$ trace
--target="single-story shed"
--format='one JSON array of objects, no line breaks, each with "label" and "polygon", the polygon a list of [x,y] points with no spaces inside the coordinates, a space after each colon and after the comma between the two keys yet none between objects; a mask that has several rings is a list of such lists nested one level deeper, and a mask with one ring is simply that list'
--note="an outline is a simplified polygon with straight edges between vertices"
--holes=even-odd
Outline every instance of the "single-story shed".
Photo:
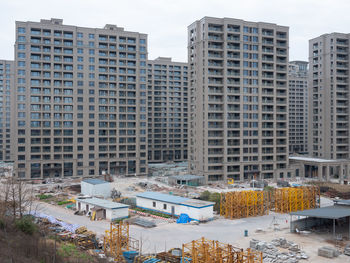
[{"label": "single-story shed", "polygon": [[[340,200],[343,201],[343,205],[337,204],[331,206],[321,207],[323,208],[310,209],[301,211],[291,212],[290,229],[291,232],[296,232],[300,230],[309,229],[320,226],[325,225],[332,225],[334,239],[336,234],[336,220],[342,220],[347,223],[348,227],[348,233],[350,239],[350,206],[345,204],[344,200]],[[293,216],[298,216],[298,220],[293,221]]]},{"label": "single-story shed", "polygon": [[175,176],[172,176],[168,178],[168,183],[171,185],[179,185],[196,186],[200,186],[205,184],[205,178],[204,176],[190,175],[179,175]]},{"label": "single-story shed", "polygon": [[144,192],[136,195],[136,206],[140,208],[145,209],[156,211],[166,214],[177,216],[181,214],[187,214],[192,220],[201,221],[207,221],[213,219],[213,209],[214,203],[200,200],[186,198],[178,196],[166,194],[155,192]]},{"label": "single-story shed", "polygon": [[93,215],[95,211],[95,219],[102,218],[100,219],[114,220],[119,219],[126,218],[130,215],[128,210],[129,206],[124,204],[114,202],[107,200],[91,197],[93,198],[77,198],[76,201],[76,209],[79,211],[85,211],[85,213],[89,213],[90,211],[91,215]]},{"label": "single-story shed", "polygon": [[104,198],[107,198],[111,196],[111,184],[108,182],[98,179],[90,178],[92,179],[86,179],[81,182],[81,192],[83,195],[92,196],[100,196]]}]

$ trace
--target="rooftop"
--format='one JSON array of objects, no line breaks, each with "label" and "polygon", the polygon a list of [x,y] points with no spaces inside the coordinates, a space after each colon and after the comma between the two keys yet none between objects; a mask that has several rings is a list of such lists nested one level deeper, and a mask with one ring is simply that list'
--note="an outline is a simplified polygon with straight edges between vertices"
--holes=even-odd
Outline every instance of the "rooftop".
[{"label": "rooftop", "polygon": [[171,203],[181,205],[190,206],[198,208],[203,207],[214,205],[214,203],[213,202],[209,202],[196,199],[192,199],[173,195],[166,194],[155,192],[144,192],[137,195],[135,196],[164,202]]},{"label": "rooftop", "polygon": [[188,198],[186,198],[174,195],[165,194],[156,192],[142,192],[144,193],[137,194],[136,197],[140,197],[154,200],[161,201],[169,203],[180,204],[188,200]]},{"label": "rooftop", "polygon": [[94,198],[77,198],[77,202],[78,201],[90,204],[91,205],[98,206],[103,208],[112,209],[127,208],[130,206],[123,204],[114,202],[107,200],[96,198],[92,197]]},{"label": "rooftop", "polygon": [[346,160],[337,160],[327,159],[315,158],[304,156],[289,156],[289,158],[290,160],[303,161],[319,163],[336,163],[344,161],[348,161]]},{"label": "rooftop", "polygon": [[290,215],[304,216],[311,217],[319,218],[332,219],[337,219],[350,216],[350,210],[349,206],[335,205],[333,206],[329,206],[321,208],[312,209],[294,212],[291,212]]},{"label": "rooftop", "polygon": [[100,184],[106,184],[110,183],[103,180],[91,178],[92,179],[84,179],[83,182],[84,182],[95,185]]}]

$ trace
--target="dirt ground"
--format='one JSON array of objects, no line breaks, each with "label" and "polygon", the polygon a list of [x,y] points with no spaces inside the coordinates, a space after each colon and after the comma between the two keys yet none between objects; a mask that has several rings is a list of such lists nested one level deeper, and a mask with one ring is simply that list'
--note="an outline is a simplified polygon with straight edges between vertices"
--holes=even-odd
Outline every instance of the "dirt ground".
[{"label": "dirt ground", "polygon": [[[294,234],[289,232],[289,215],[270,213],[270,215],[232,220],[220,218],[204,224],[196,225],[185,225],[173,223],[165,223],[159,224],[154,228],[146,229],[135,225],[130,226],[130,236],[139,240],[142,245],[142,252],[147,253],[162,252],[171,248],[180,247],[185,243],[204,237],[209,239],[231,244],[238,247],[247,248],[251,239],[256,239],[269,242],[276,238],[283,237],[298,244],[306,252],[309,257],[308,261],[302,260],[300,262],[306,262],[329,263],[329,262],[340,263],[350,262],[350,257],[342,255],[334,259],[328,259],[317,256],[317,251],[320,246],[334,246],[326,241],[332,237],[316,234],[302,235]],[[109,227],[109,222],[104,220],[100,221],[90,221],[88,217],[74,215],[73,211],[44,203],[40,203],[40,212],[50,214],[69,223],[75,223],[86,227],[90,230],[96,232],[98,236],[102,236]],[[273,228],[274,221],[278,223],[280,230],[276,232]],[[244,237],[244,230],[248,230],[248,237]],[[258,233],[258,229],[264,231]]]}]

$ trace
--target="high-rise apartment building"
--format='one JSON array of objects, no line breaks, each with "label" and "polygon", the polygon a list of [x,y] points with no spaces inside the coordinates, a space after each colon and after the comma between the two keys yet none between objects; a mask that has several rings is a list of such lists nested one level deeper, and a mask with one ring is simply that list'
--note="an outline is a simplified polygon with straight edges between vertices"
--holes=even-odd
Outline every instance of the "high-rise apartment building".
[{"label": "high-rise apartment building", "polygon": [[291,61],[289,64],[289,152],[293,154],[294,153],[305,154],[308,152],[307,145],[308,147],[308,91],[307,87],[308,81],[308,62],[304,61]]},{"label": "high-rise apartment building", "polygon": [[191,172],[204,175],[207,181],[225,180],[231,178],[238,180],[242,180],[254,178],[271,178],[275,176],[282,176],[281,171],[287,167],[288,161],[288,56],[289,27],[267,23],[257,23],[229,18],[217,18],[206,17],[191,24],[188,29],[189,89],[190,94],[189,125],[189,167]]},{"label": "high-rise apartment building", "polygon": [[350,110],[349,101],[349,57],[350,53],[349,48],[350,34],[334,33],[322,35],[309,41],[309,81],[308,85],[309,93],[309,111],[310,115],[309,120],[309,152],[312,156],[329,159],[350,159],[349,120],[349,114]]},{"label": "high-rise apartment building", "polygon": [[147,174],[147,39],[147,35],[135,32],[129,32],[114,25],[107,25],[103,28],[88,28],[64,25],[62,19],[51,19],[38,22],[16,22],[16,38],[15,51],[16,71],[15,94],[15,139],[14,143],[15,153],[15,174],[22,178],[35,178],[79,176],[94,176],[106,171],[111,174],[132,175]]},{"label": "high-rise apartment building", "polygon": [[156,59],[148,61],[148,152],[148,162],[187,161],[188,119],[188,63],[174,62],[169,58],[160,57]]},{"label": "high-rise apartment building", "polygon": [[11,150],[11,105],[11,94],[13,91],[14,83],[14,61],[0,60],[0,161],[11,161],[13,156]]}]

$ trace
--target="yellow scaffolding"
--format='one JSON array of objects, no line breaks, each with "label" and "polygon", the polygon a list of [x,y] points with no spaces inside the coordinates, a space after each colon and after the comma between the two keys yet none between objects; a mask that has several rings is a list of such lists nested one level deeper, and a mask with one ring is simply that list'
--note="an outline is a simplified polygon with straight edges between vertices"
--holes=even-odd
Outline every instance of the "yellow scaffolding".
[{"label": "yellow scaffolding", "polygon": [[111,223],[110,226],[110,230],[105,230],[104,245],[104,250],[106,254],[114,258],[115,262],[125,262],[123,255],[123,251],[129,251],[130,249],[134,250],[138,250],[138,241],[130,238],[129,233],[129,224],[121,222],[119,224],[115,224]]},{"label": "yellow scaffolding", "polygon": [[228,244],[223,243],[216,241],[209,240],[202,237],[201,239],[193,241],[182,246],[182,262],[185,263],[262,263],[263,259],[262,252],[254,251],[250,249],[244,250],[233,246]]},{"label": "yellow scaffolding", "polygon": [[221,193],[220,212],[219,214],[231,219],[238,218],[242,218],[254,216],[258,216],[268,214],[269,210],[269,196],[267,192],[261,191],[235,191],[233,192]]},{"label": "yellow scaffolding", "polygon": [[288,213],[298,211],[303,211],[301,210],[316,208],[318,205],[318,201],[320,198],[320,191],[318,187],[314,186],[303,186],[301,187],[288,187],[276,189],[274,190],[273,199],[273,203],[271,208],[274,208],[274,211],[280,213]]}]

